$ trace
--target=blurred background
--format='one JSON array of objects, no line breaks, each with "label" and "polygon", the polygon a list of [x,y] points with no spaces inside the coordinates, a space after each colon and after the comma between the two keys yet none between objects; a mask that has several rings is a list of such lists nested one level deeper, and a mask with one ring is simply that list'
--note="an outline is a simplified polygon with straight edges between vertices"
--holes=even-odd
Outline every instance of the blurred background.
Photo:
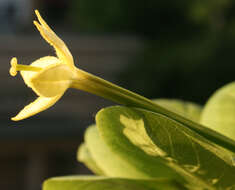
[{"label": "blurred background", "polygon": [[73,174],[84,174],[89,172],[81,163],[76,162],[76,153],[78,145],[83,141],[83,133],[86,127],[94,122],[95,114],[99,109],[114,104],[103,99],[87,93],[71,89],[67,91],[60,101],[50,109],[24,121],[16,122],[10,121],[10,117],[14,116],[26,105],[34,100],[37,96],[24,84],[19,74],[14,78],[9,75],[9,61],[14,56],[18,57],[20,63],[27,64],[41,57],[54,54],[54,50],[42,39],[32,23],[35,18],[33,10],[38,9],[47,22],[66,43],[74,56],[75,64],[80,68],[150,98],[177,98],[195,102],[203,105],[210,95],[221,86],[234,80],[235,64],[233,63],[235,58],[235,2],[231,0],[190,0],[150,0],[144,1],[114,0],[0,0],[0,9],[0,113],[0,189],[11,190],[40,190],[42,181],[49,177]]}]

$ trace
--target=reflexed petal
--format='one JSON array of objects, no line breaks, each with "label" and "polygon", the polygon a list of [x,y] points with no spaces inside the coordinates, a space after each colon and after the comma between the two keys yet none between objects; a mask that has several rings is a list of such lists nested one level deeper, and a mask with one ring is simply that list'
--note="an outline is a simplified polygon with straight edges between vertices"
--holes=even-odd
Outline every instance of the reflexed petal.
[{"label": "reflexed petal", "polygon": [[[47,57],[43,57],[39,59],[38,59],[31,64],[32,66],[36,66],[42,68],[44,68],[48,66],[53,64],[57,64],[61,62],[59,59],[53,56],[45,56]],[[30,82],[32,77],[34,77],[37,73],[38,72],[28,71],[20,71],[21,74],[23,79],[27,86],[29,86],[31,89],[31,84]]]},{"label": "reflexed petal", "polygon": [[40,23],[40,24],[36,21],[34,21],[35,26],[36,26],[40,33],[43,38],[51,45],[55,48],[57,55],[62,61],[72,67],[74,66],[74,63],[73,58],[69,50],[66,45],[53,31],[47,24],[43,19],[37,10],[35,12]]},{"label": "reflexed petal", "polygon": [[30,81],[30,85],[34,92],[38,94],[40,96],[48,97],[52,97],[62,93],[68,88],[69,88],[72,81],[76,76],[76,74],[73,69],[72,69],[65,64],[54,64],[52,65],[47,67],[32,77]]},{"label": "reflexed petal", "polygon": [[47,109],[53,105],[60,99],[63,94],[61,94],[54,97],[48,98],[43,97],[39,97],[33,102],[23,108],[15,117],[11,118],[14,121],[16,121],[24,119],[34,115],[38,113]]}]

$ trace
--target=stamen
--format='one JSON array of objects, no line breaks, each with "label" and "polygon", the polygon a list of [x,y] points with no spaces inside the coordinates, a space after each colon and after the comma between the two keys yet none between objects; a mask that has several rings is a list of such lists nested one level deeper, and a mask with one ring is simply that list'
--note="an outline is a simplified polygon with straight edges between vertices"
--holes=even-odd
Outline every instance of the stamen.
[{"label": "stamen", "polygon": [[11,59],[11,66],[10,71],[9,71],[11,76],[16,76],[18,70],[19,71],[29,71],[38,72],[42,70],[42,68],[29,65],[25,65],[19,64],[17,62],[17,57],[16,59],[15,57]]}]

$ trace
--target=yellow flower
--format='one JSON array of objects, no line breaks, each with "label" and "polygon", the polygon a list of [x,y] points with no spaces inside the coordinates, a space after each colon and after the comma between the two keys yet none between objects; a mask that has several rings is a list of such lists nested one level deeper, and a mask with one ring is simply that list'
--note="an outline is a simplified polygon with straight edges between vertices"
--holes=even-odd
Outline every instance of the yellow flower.
[{"label": "yellow flower", "polygon": [[57,57],[51,56],[47,56],[39,59],[35,61],[30,65],[22,65],[18,64],[16,57],[12,58],[11,62],[10,75],[15,76],[19,70],[26,85],[33,89],[33,90],[39,97],[35,101],[24,107],[16,116],[10,119],[15,121],[24,119],[36,114],[50,107],[58,101],[64,93],[71,85],[73,80],[76,78],[77,74],[76,68],[74,65],[73,58],[70,52],[65,44],[52,30],[42,18],[37,10],[35,12],[39,22],[35,21],[34,22],[35,25],[44,39],[51,45],[53,46],[56,52]]}]

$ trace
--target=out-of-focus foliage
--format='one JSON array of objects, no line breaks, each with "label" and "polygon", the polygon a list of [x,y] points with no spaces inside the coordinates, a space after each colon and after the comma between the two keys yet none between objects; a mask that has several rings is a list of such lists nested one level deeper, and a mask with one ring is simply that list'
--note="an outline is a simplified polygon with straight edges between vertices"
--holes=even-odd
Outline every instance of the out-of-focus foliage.
[{"label": "out-of-focus foliage", "polygon": [[129,32],[145,36],[145,37],[156,38],[160,37],[159,34],[166,36],[170,34],[172,29],[183,36],[187,31],[191,31],[196,33],[194,24],[191,21],[193,16],[189,15],[187,10],[189,10],[192,4],[188,1],[184,0],[176,1],[178,2],[172,0],[164,1],[163,0],[159,1],[150,0],[145,2],[138,1],[134,3],[132,1],[118,0],[111,1],[105,0],[97,1],[85,0],[74,1],[72,9],[72,13],[74,20],[77,24],[79,30],[87,32],[116,32],[120,33]]},{"label": "out-of-focus foliage", "polygon": [[[74,1],[72,14],[79,32],[119,34],[133,34],[145,39],[146,44],[145,48],[127,68],[120,76],[121,81],[123,86],[151,98],[158,97],[180,98],[203,103],[213,91],[224,84],[234,80],[234,76],[235,64],[232,63],[235,58],[234,50],[235,44],[235,2],[228,0],[218,0],[220,1],[207,0],[203,1],[199,0],[190,1],[186,0],[173,1],[175,0],[160,0],[136,1],[116,0],[110,1],[106,0],[102,0],[98,2],[89,0]],[[148,83],[153,85],[144,85]],[[204,92],[199,94],[198,91]]]},{"label": "out-of-focus foliage", "polygon": [[235,121],[234,114],[235,108],[234,103],[233,105],[234,99],[235,83],[233,82],[226,85],[224,86],[215,92],[209,99],[205,105],[201,115],[200,122],[204,125],[228,137],[232,139],[235,139],[235,130],[234,125]]}]

